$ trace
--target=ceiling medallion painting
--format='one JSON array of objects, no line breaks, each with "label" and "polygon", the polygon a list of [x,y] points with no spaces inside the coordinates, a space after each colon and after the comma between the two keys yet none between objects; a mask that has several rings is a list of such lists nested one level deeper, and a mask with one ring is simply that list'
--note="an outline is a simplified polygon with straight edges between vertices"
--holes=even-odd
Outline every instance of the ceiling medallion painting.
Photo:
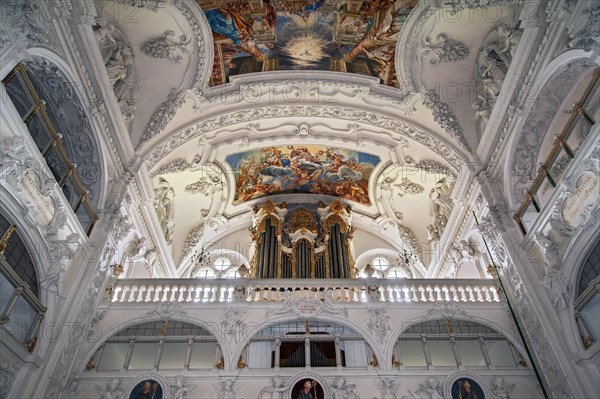
[{"label": "ceiling medallion painting", "polygon": [[395,87],[399,86],[394,65],[396,44],[401,29],[409,13],[417,4],[418,0],[335,1],[331,0],[252,0],[248,1],[196,0],[204,11],[212,30],[215,47],[214,63],[210,81],[211,86],[227,83],[229,76],[253,72],[277,70],[325,70],[347,72],[379,77],[383,84]]},{"label": "ceiling medallion painting", "polygon": [[290,146],[269,147],[227,156],[226,160],[234,171],[236,181],[234,205],[273,194],[300,193],[310,193],[335,196],[366,205],[371,205],[368,194],[368,183],[371,173],[380,160],[377,156],[351,150],[314,145]]}]

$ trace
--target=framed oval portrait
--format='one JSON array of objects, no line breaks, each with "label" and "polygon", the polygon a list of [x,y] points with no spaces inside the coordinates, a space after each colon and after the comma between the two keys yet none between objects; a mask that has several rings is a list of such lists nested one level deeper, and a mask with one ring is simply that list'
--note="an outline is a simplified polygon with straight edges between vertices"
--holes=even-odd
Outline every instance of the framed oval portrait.
[{"label": "framed oval portrait", "polygon": [[451,387],[451,391],[452,399],[485,399],[485,395],[483,390],[477,382],[470,378],[463,377],[458,379],[454,381]]},{"label": "framed oval portrait", "polygon": [[153,379],[148,379],[141,381],[132,389],[128,399],[163,399],[163,389],[161,384],[157,381]]},{"label": "framed oval portrait", "polygon": [[493,396],[484,380],[480,376],[468,371],[458,371],[452,373],[446,377],[444,384],[444,398],[459,399],[491,399]]}]

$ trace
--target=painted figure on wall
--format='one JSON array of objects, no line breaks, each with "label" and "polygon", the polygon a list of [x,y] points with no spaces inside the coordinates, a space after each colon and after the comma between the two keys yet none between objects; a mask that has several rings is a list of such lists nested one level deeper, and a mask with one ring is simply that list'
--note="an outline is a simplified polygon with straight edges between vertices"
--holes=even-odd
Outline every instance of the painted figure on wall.
[{"label": "painted figure on wall", "polygon": [[451,390],[453,399],[486,399],[482,389],[478,383],[471,379],[467,378],[461,378],[453,383]]},{"label": "painted figure on wall", "polygon": [[304,384],[304,388],[303,389],[299,394],[297,399],[316,399],[311,392],[312,386],[311,382],[307,380]]},{"label": "painted figure on wall", "polygon": [[273,194],[296,193],[309,193],[336,196],[366,205],[370,204],[368,192],[368,184],[371,173],[379,161],[379,157],[355,151],[314,145],[298,146],[269,147],[228,156],[226,160],[231,166],[236,176],[236,189],[234,201],[236,205],[250,200]]},{"label": "painted figure on wall", "polygon": [[402,27],[411,11],[417,4],[419,0],[373,0],[360,2],[344,0],[241,0],[237,1],[215,0],[195,0],[204,11],[213,33],[215,48],[213,71],[210,82],[212,86],[226,83],[230,76],[259,71],[304,69],[349,72],[379,77],[382,84],[399,87],[395,70],[395,49]]},{"label": "painted figure on wall", "polygon": [[153,380],[144,380],[136,385],[133,389],[128,399],[163,399],[163,391],[161,385],[157,381]]}]

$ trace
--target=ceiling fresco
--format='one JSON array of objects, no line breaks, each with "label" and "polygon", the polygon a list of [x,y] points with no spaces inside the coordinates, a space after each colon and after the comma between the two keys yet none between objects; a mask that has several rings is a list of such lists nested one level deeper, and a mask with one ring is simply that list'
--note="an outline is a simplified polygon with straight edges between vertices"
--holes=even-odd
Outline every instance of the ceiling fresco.
[{"label": "ceiling fresco", "polygon": [[395,48],[401,29],[409,13],[418,4],[417,0],[332,1],[324,0],[260,0],[242,1],[196,0],[205,13],[212,30],[215,47],[214,61],[210,82],[211,86],[227,83],[230,76],[254,72],[278,70],[325,70],[354,73],[378,77],[383,84],[395,87],[399,86],[395,68]]},{"label": "ceiling fresco", "polygon": [[235,196],[232,204],[236,205],[254,199],[276,194],[297,193],[309,193],[335,196],[366,205],[371,205],[368,193],[368,184],[371,173],[380,160],[377,156],[351,150],[314,145],[268,147],[227,156],[226,160],[233,170],[235,177]]}]

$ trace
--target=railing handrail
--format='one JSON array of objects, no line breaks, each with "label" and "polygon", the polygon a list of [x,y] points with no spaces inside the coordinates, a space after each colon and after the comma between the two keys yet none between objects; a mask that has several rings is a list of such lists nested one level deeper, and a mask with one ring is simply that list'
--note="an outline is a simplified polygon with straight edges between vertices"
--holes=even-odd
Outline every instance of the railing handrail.
[{"label": "railing handrail", "polygon": [[[580,100],[575,105],[574,109],[560,134],[555,139],[549,154],[541,165],[534,180],[526,194],[520,206],[513,216],[523,234],[526,235],[527,231],[521,219],[530,204],[533,203],[538,213],[540,212],[539,205],[534,197],[541,186],[544,180],[548,176],[555,161],[562,148],[565,148],[568,154],[571,152],[566,141],[573,130],[573,126],[580,114],[587,116],[585,109],[583,107],[592,93],[593,90],[600,80],[600,68],[596,68],[591,81],[586,88]],[[593,125],[595,121],[591,121],[589,115],[586,119]],[[558,182],[554,182],[554,185]]]},{"label": "railing handrail", "polygon": [[165,301],[184,302],[214,302],[221,303],[233,301],[260,302],[280,302],[297,292],[304,293],[307,298],[337,302],[428,302],[443,301],[466,302],[485,302],[490,303],[499,302],[503,299],[496,286],[496,281],[491,279],[314,279],[194,279],[118,279],[109,290],[107,300],[111,302],[161,302]]},{"label": "railing handrail", "polygon": [[365,286],[372,285],[405,285],[426,284],[430,285],[449,284],[476,285],[495,286],[495,279],[451,279],[447,278],[433,279],[418,279],[400,278],[396,279],[388,278],[381,279],[375,278],[367,278],[345,279],[334,278],[304,279],[293,278],[288,279],[264,278],[258,279],[252,278],[248,279],[240,278],[235,279],[231,278],[123,278],[117,280],[116,285],[135,284],[152,284],[152,283],[177,285],[178,284],[187,284],[240,285],[253,285],[258,286],[279,285],[302,286],[311,285],[315,286],[326,285],[361,285]]}]

